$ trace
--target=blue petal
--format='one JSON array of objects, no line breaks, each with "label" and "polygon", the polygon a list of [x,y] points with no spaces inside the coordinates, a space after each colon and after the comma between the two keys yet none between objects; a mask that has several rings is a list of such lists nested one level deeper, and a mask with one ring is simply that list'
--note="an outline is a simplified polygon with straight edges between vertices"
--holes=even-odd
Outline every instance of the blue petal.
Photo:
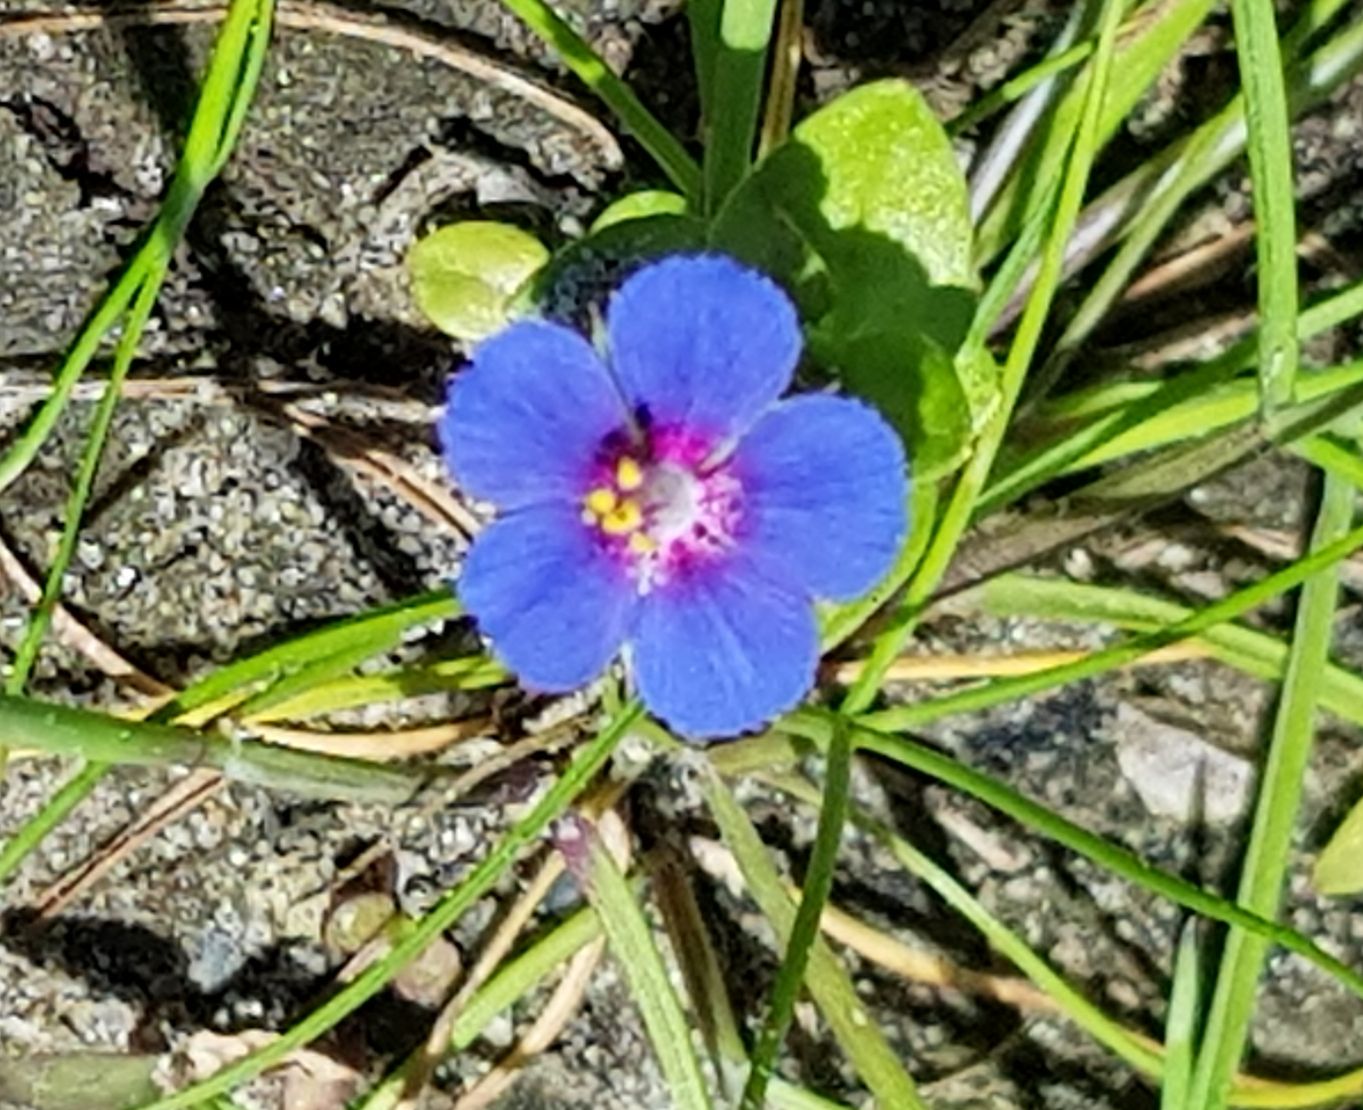
[{"label": "blue petal", "polygon": [[853,400],[808,394],[782,402],[765,414],[739,445],[731,465],[745,492],[741,540],[785,567],[787,572],[816,596],[842,600],[863,594],[889,571],[908,528],[906,462],[900,439],[873,409]]},{"label": "blue petal", "polygon": [[801,350],[801,333],[796,313],[788,298],[772,281],[724,256],[676,256],[639,270],[625,282],[611,300],[607,316],[611,365],[630,406],[646,408],[651,420],[710,437],[717,442],[742,433],[788,386]]},{"label": "blue petal", "polygon": [[529,686],[545,691],[569,691],[597,677],[620,649],[639,595],[620,563],[599,547],[573,507],[552,505],[515,512],[495,522],[476,539],[457,585],[457,592],[492,643],[496,655]]},{"label": "blue petal", "polygon": [[594,349],[578,333],[554,324],[527,321],[514,324],[483,343],[474,352],[471,366],[450,379],[447,407],[437,429],[447,465],[464,491],[509,509],[556,500],[578,502],[590,484],[593,459],[604,437],[624,426],[626,415],[613,381]]},{"label": "blue petal", "polygon": [[818,654],[817,632],[809,597],[746,554],[738,551],[730,559],[695,570],[682,579],[653,591],[642,599],[632,640],[634,669],[639,694],[649,710],[686,737],[699,738],[730,736],[759,726],[798,703],[812,685]]}]

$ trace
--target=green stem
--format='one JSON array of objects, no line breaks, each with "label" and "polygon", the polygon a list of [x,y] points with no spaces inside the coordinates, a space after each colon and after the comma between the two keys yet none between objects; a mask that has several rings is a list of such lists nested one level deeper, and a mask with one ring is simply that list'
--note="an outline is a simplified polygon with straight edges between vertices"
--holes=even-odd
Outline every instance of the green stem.
[{"label": "green stem", "polygon": [[[1237,899],[1241,906],[1265,918],[1277,913],[1308,760],[1314,736],[1314,725],[1338,598],[1338,572],[1333,563],[1312,576],[1303,587],[1282,693],[1259,788],[1258,802]],[[1226,1104],[1227,1091],[1245,1047],[1260,970],[1268,947],[1261,937],[1233,929],[1226,941],[1195,1070],[1190,1104],[1206,1110],[1218,1110]],[[1328,474],[1313,539],[1313,550],[1327,550],[1346,531],[1354,515],[1354,486]]]},{"label": "green stem", "polygon": [[850,784],[851,745],[846,728],[835,728],[829,744],[826,781],[822,798],[816,835],[803,892],[773,989],[769,1011],[752,1056],[750,1072],[739,1102],[740,1110],[761,1110],[765,1103],[766,1092],[795,1009],[813,944],[819,933],[819,923],[831,889],[843,827],[847,815]]},{"label": "green stem", "polygon": [[80,757],[93,763],[142,766],[184,765],[215,768],[235,780],[325,797],[388,802],[404,802],[431,777],[429,769],[395,767],[244,740],[228,739],[214,732],[200,732],[147,721],[135,721],[78,708],[7,695],[0,696],[0,739],[12,746],[30,746],[55,755]]}]

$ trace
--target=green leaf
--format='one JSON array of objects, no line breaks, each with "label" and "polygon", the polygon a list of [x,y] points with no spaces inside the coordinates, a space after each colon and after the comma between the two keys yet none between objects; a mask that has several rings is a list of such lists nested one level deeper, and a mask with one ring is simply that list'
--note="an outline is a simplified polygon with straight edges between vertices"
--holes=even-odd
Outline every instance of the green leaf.
[{"label": "green leaf", "polygon": [[1339,896],[1353,894],[1363,889],[1363,800],[1356,804],[1336,830],[1321,853],[1313,870],[1313,882],[1316,889],[1322,894]]},{"label": "green leaf", "polygon": [[811,351],[853,390],[877,405],[906,438],[919,475],[943,470],[961,459],[972,431],[993,404],[988,375],[972,364],[965,380],[952,362],[971,320],[978,281],[971,262],[972,236],[966,188],[946,136],[921,96],[906,81],[886,80],[856,88],[802,121],[789,140],[770,154],[724,207],[712,228],[711,243],[774,275],[790,289],[806,317],[816,321],[811,331]]},{"label": "green leaf", "polygon": [[488,221],[468,221],[444,226],[422,238],[410,250],[407,260],[418,307],[437,328],[458,339],[475,342],[498,330],[508,321],[515,296],[549,259],[548,251],[536,238],[514,226]]},{"label": "green leaf", "polygon": [[589,229],[589,234],[595,235],[610,227],[633,220],[660,215],[685,215],[687,208],[686,199],[674,192],[663,190],[641,190],[626,195],[613,202],[599,214]]},{"label": "green leaf", "polygon": [[712,1105],[701,1069],[692,1047],[686,1016],[669,977],[669,972],[655,943],[651,927],[626,878],[613,859],[594,826],[584,818],[576,815],[563,819],[555,841],[569,869],[597,913],[613,953],[641,1013],[659,1065],[677,1110],[711,1110]]},{"label": "green leaf", "polygon": [[548,317],[579,321],[590,306],[600,303],[628,272],[644,261],[671,253],[697,249],[704,245],[703,224],[695,218],[682,215],[658,214],[616,222],[562,248],[538,274],[530,291],[530,298]]}]

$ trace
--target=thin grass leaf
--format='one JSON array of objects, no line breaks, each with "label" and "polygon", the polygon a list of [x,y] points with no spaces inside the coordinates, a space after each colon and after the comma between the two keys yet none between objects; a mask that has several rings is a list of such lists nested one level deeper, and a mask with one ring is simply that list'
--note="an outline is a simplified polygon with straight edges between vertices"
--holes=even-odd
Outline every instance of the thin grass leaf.
[{"label": "thin grass leaf", "polygon": [[714,112],[713,84],[716,58],[718,51],[720,16],[723,0],[687,0],[685,6],[690,34],[691,51],[696,77],[701,110],[702,127]]},{"label": "thin grass leaf", "polygon": [[871,661],[847,696],[843,707],[847,713],[860,713],[872,703],[889,662],[899,654],[912,631],[917,613],[937,589],[969,524],[1005,436],[1060,280],[1064,250],[1082,202],[1098,144],[1098,127],[1112,63],[1121,11],[1120,0],[1104,0],[1100,17],[1099,41],[1083,90],[1082,109],[1066,165],[1039,272],[1000,376],[998,403],[980,435],[900,606],[901,619],[879,637]]},{"label": "thin grass leaf", "polygon": [[1165,1032],[1165,1055],[1160,1110],[1196,1110],[1190,1100],[1192,1072],[1196,1043],[1201,975],[1200,954],[1196,921],[1189,921],[1184,926],[1175,958],[1173,984]]},{"label": "thin grass leaf", "polygon": [[1091,56],[1097,41],[1089,39],[1070,46],[1017,74],[975,101],[957,116],[946,123],[948,133],[955,138],[1032,91],[1036,86],[1077,66]]},{"label": "thin grass leaf", "polygon": [[[1207,16],[1213,5],[1210,0],[1175,0],[1156,9],[1121,41],[1117,56],[1121,80],[1105,90],[1093,118],[1093,147],[1099,149],[1122,123],[1148,87]],[[996,256],[1044,203],[1044,194],[1057,175],[1068,143],[1068,133],[1088,110],[1087,92],[1079,87],[1070,91],[1057,105],[1051,126],[1014,171],[981,225],[976,257],[983,265]],[[1099,14],[1099,46],[1094,59],[1100,52],[1105,14]]]},{"label": "thin grass leaf", "polygon": [[641,708],[633,702],[580,751],[572,763],[522,820],[512,827],[472,871],[446,894],[388,952],[320,1006],[283,1033],[277,1040],[208,1078],[146,1106],[140,1110],[185,1110],[251,1079],[280,1062],[295,1050],[327,1032],[370,998],[379,993],[405,965],[418,956],[433,939],[455,924],[466,910],[491,889],[525,848],[540,836],[552,820],[560,816],[602,768],[617,745],[639,717]]},{"label": "thin grass leaf", "polygon": [[[1274,729],[1259,785],[1258,801],[1236,901],[1265,918],[1276,915],[1314,731],[1315,716],[1331,640],[1338,595],[1338,570],[1331,564],[1304,584]],[[1269,946],[1261,937],[1233,929],[1227,939],[1209,1008],[1203,1041],[1198,1056],[1190,1102],[1199,1109],[1216,1110],[1225,1105],[1230,1081],[1244,1051],[1260,971]],[[1313,551],[1327,550],[1346,530],[1354,517],[1355,487],[1332,475],[1328,475],[1312,541]]]},{"label": "thin grass leaf", "polygon": [[798,77],[804,49],[804,0],[780,0],[780,5],[773,59],[758,149],[759,158],[788,138],[792,124]]},{"label": "thin grass leaf", "polygon": [[272,646],[256,654],[222,667],[188,688],[159,714],[159,720],[177,716],[215,701],[243,687],[260,682],[271,683],[322,658],[346,651],[357,642],[368,643],[378,652],[396,645],[405,631],[420,624],[458,617],[463,612],[460,603],[449,591],[443,589],[426,593],[335,622]]},{"label": "thin grass leaf", "polygon": [[819,934],[819,923],[832,886],[837,856],[847,812],[850,787],[851,746],[846,728],[835,728],[829,744],[825,785],[820,806],[816,836],[801,898],[772,991],[768,1013],[753,1051],[749,1075],[739,1101],[740,1110],[760,1110],[790,1024],[805,975],[812,947]]},{"label": "thin grass leaf", "polygon": [[[1125,234],[1163,191],[1177,181],[1181,188],[1196,189],[1212,180],[1243,155],[1246,139],[1242,98],[1237,97],[1225,111],[1148,159],[1087,206],[1080,217],[1066,256],[1065,271],[1071,274]],[[1297,28],[1314,28],[1323,9],[1337,9],[1345,0],[1318,0],[1283,41],[1283,55],[1294,59],[1288,74],[1289,107],[1294,119],[1320,104],[1363,68],[1363,25],[1355,20],[1304,59],[1295,59],[1295,50],[1308,38],[1294,39]],[[1193,143],[1208,154],[1195,162],[1189,157]],[[1006,323],[1014,315],[1011,309],[1000,318]]]},{"label": "thin grass leaf", "polygon": [[[1065,423],[1079,418],[1104,414],[1151,396],[1173,382],[1181,379],[1203,381],[1208,385],[1233,378],[1235,374],[1253,367],[1258,346],[1257,327],[1250,334],[1195,370],[1160,381],[1121,381],[1084,388],[1046,400],[1029,419],[1029,426],[1043,426],[1047,423]],[[1363,314],[1363,279],[1341,290],[1326,296],[1300,313],[1298,319],[1298,339],[1304,341],[1349,321]]]},{"label": "thin grass leaf", "polygon": [[686,1016],[673,989],[661,955],[653,941],[651,929],[627,881],[590,822],[578,815],[563,820],[556,834],[556,844],[574,877],[597,913],[608,941],[642,1016],[666,1085],[678,1110],[710,1110],[711,1102],[692,1044]]},{"label": "thin grass leaf", "polygon": [[[1062,373],[1087,337],[1103,319],[1139,265],[1187,198],[1206,182],[1206,165],[1224,135],[1240,125],[1244,112],[1244,97],[1239,95],[1189,137],[1179,157],[1135,213],[1123,237],[1121,247],[1096,282],[1091,284],[1080,306],[1066,326],[1032,392],[1033,397],[1041,396]],[[1314,0],[1284,39],[1281,56],[1293,57],[1317,29],[1330,21],[1345,0]],[[1295,281],[1295,257],[1290,262]],[[1281,67],[1278,71],[1278,83],[1281,87]]]},{"label": "thin grass leaf", "polygon": [[[1053,442],[1007,462],[1000,477],[981,494],[977,511],[979,516],[1000,509],[1053,478],[1097,466],[1128,455],[1205,437],[1215,432],[1253,419],[1258,411],[1260,391],[1255,382],[1244,379],[1222,383],[1221,368],[1206,365],[1193,372],[1177,376],[1124,407],[1105,412],[1089,424]],[[1296,402],[1306,404],[1341,393],[1363,383],[1363,360],[1298,377]]]},{"label": "thin grass leaf", "polygon": [[[4,688],[6,694],[17,695],[23,692],[61,594],[64,577],[75,554],[84,510],[89,498],[124,380],[129,370],[143,331],[158,297],[167,266],[165,260],[157,259],[152,263],[125,322],[110,376],[93,418],[65,510],[63,529],[38,602],[31,613]],[[0,748],[0,768],[3,764],[4,748]]]},{"label": "thin grass leaf", "polygon": [[0,697],[0,739],[12,746],[20,744],[56,755],[74,756],[105,765],[163,766],[180,765],[214,767],[235,780],[323,797],[392,802],[404,801],[429,779],[429,773],[418,768],[400,768],[243,740],[230,740],[214,732],[198,732],[148,721],[136,721],[87,710],[8,695]]},{"label": "thin grass leaf", "polygon": [[445,660],[433,664],[409,667],[373,675],[345,675],[305,687],[288,697],[274,700],[269,706],[248,711],[245,707],[235,712],[238,717],[258,724],[282,720],[300,720],[326,713],[435,693],[472,690],[503,684],[509,680],[508,672],[498,663],[481,654]]},{"label": "thin grass leaf", "polygon": [[1359,527],[1278,571],[1177,622],[1128,639],[1084,658],[1031,674],[998,679],[951,694],[869,714],[858,719],[866,726],[883,730],[911,729],[944,717],[984,709],[1113,670],[1165,645],[1203,633],[1214,626],[1231,621],[1304,582],[1363,546],[1363,527]]},{"label": "thin grass leaf", "polygon": [[618,77],[584,39],[543,0],[499,0],[559,55],[565,64],[616,116],[624,127],[635,137],[696,211],[700,210],[702,178],[700,169],[682,145],[644,105],[629,85]]},{"label": "thin grass leaf", "polygon": [[25,822],[0,850],[0,886],[7,883],[21,864],[41,843],[92,792],[108,769],[108,764],[97,762],[84,765],[54,794],[47,800],[37,814]]},{"label": "thin grass leaf", "polygon": [[1259,313],[1259,367],[1263,415],[1270,428],[1274,428],[1278,411],[1291,401],[1299,357],[1296,333],[1298,308],[1295,203],[1290,123],[1273,0],[1231,0],[1236,50],[1245,102],[1255,230]]},{"label": "thin grass leaf", "polygon": [[119,277],[86,322],[54,376],[52,390],[25,429],[0,460],[0,491],[6,489],[27,468],[56,425],[77,383],[107,335],[112,331],[160,262],[165,263],[182,237],[204,189],[230,150],[233,118],[246,110],[236,106],[243,100],[248,103],[254,90],[252,75],[259,72],[255,55],[264,51],[264,43],[254,32],[261,24],[268,30],[274,0],[232,0],[206,72],[182,155],[160,212]]},{"label": "thin grass leaf", "polygon": [[[1112,624],[1139,631],[1151,631],[1187,619],[1194,611],[1185,606],[1131,590],[1018,574],[1003,574],[992,579],[963,598],[993,616],[1025,616],[1048,620]],[[1205,645],[1214,658],[1260,679],[1280,681],[1287,663],[1288,645],[1276,637],[1241,625],[1228,623],[1209,628],[1193,639]],[[1344,720],[1363,726],[1363,677],[1335,664],[1328,664],[1322,672],[1321,705]]]},{"label": "thin grass leaf", "polygon": [[[853,741],[857,750],[874,753],[960,790],[1117,875],[1208,918],[1235,926],[1262,936],[1310,961],[1356,994],[1363,998],[1363,975],[1341,962],[1301,933],[1260,916],[1143,861],[1139,857],[1030,800],[997,779],[977,771],[915,740],[872,729],[858,723],[853,726]],[[806,708],[782,719],[780,729],[823,747],[831,737],[834,713]]]},{"label": "thin grass leaf", "polygon": [[[898,1110],[925,1110],[915,1085],[863,1007],[848,976],[823,939],[816,937],[811,946],[804,983],[855,1071],[880,1105]],[[741,870],[748,889],[781,940],[788,944],[797,911],[767,850],[748,817],[717,773],[709,773],[701,784],[706,803]]]},{"label": "thin grass leaf", "polygon": [[656,861],[651,870],[655,902],[680,967],[693,1013],[719,1083],[721,1094],[730,1105],[740,1089],[742,1077],[735,1066],[747,1064],[747,1053],[732,1006],[723,969],[708,927],[679,854],[671,850],[653,853]]},{"label": "thin grass leaf", "polygon": [[[63,530],[39,600],[31,614],[4,689],[10,695],[23,692],[61,592],[63,579],[75,552],[81,522],[108,435],[122,383],[128,373],[157,298],[173,252],[204,191],[226,160],[253,96],[266,48],[274,0],[238,0],[230,6],[210,59],[182,154],[161,214],[129,267],[140,274],[116,349],[112,371],[95,412],[66,507]],[[59,392],[66,367],[58,371],[53,397]],[[43,424],[42,410],[34,425]]]},{"label": "thin grass leaf", "polygon": [[[238,704],[243,697],[235,692],[244,686],[286,673],[291,667],[304,665],[306,660],[343,649],[353,638],[369,638],[377,627],[384,633],[371,641],[384,651],[407,628],[431,620],[459,615],[459,603],[446,591],[435,591],[352,617],[272,646],[209,674],[151,715],[152,721],[202,725]],[[62,787],[0,850],[0,885],[7,881],[25,858],[91,793],[111,764],[98,761],[87,765]]]},{"label": "thin grass leaf", "polygon": [[[944,869],[906,840],[855,806],[850,813],[856,825],[879,841],[904,868],[925,883],[945,902],[985,936],[992,946],[1049,995],[1074,1023],[1143,1074],[1157,1078],[1163,1069],[1159,1053],[1132,1036],[1130,1032],[1073,988],[1017,934],[992,915]],[[795,774],[761,775],[763,781],[810,804],[819,805],[819,792],[805,779]]]},{"label": "thin grass leaf", "polygon": [[768,50],[775,20],[777,0],[721,0],[712,76],[712,114],[707,118],[704,166],[705,213],[716,214],[752,164]]},{"label": "thin grass leaf", "polygon": [[1363,491],[1363,458],[1358,452],[1343,445],[1330,435],[1318,435],[1303,439],[1291,446],[1292,452],[1328,473],[1332,473]]}]

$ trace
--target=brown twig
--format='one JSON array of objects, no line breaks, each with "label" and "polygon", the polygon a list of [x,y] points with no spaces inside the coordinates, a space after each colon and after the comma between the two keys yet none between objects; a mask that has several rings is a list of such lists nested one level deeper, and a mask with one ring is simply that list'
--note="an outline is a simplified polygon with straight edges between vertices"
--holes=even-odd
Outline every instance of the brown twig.
[{"label": "brown twig", "polygon": [[[52,630],[61,642],[84,657],[105,674],[142,694],[154,697],[165,697],[174,693],[173,689],[142,670],[115,650],[81,622],[59,602],[53,609]],[[7,581],[32,605],[41,597],[41,587],[14,552],[0,539],[0,579]]]},{"label": "brown twig", "polygon": [[[526,1064],[553,1044],[580,1007],[594,972],[606,950],[606,939],[601,936],[572,957],[562,978],[539,1015],[511,1051],[457,1100],[453,1110],[483,1110],[506,1090]],[[603,811],[599,827],[608,850],[622,870],[629,870],[630,842],[628,831],[613,809]],[[448,1043],[447,1035],[439,1042],[442,1046]]]},{"label": "brown twig", "polygon": [[409,729],[360,732],[331,732],[283,727],[255,722],[246,723],[243,727],[268,742],[297,749],[368,760],[385,761],[408,759],[437,752],[451,746],[486,734],[493,720],[488,715]]},{"label": "brown twig", "polygon": [[224,776],[216,770],[195,769],[158,798],[141,816],[99,847],[84,863],[68,871],[47,887],[31,906],[36,919],[48,918],[61,912],[126,857],[168,825],[191,812],[219,790],[225,782]]},{"label": "brown twig", "polygon": [[[345,8],[318,0],[302,3],[282,2],[276,10],[275,23],[280,29],[319,32],[381,44],[446,66],[537,107],[587,137],[597,149],[603,163],[612,170],[623,164],[623,154],[615,136],[588,111],[522,74],[506,63],[433,33],[419,31],[372,17],[360,17]],[[223,4],[189,5],[176,3],[119,10],[95,10],[13,17],[0,21],[0,38],[39,34],[64,34],[118,26],[180,25],[219,22],[227,11]]]},{"label": "brown twig", "polygon": [[[1025,675],[1073,662],[1085,657],[1090,653],[1076,650],[1034,650],[1003,654],[979,653],[902,656],[891,664],[884,676],[887,681],[933,681]],[[1159,665],[1205,658],[1210,654],[1207,646],[1196,641],[1186,641],[1154,651],[1135,661],[1134,665]],[[833,665],[833,678],[841,684],[853,683],[864,670],[865,660],[850,660]]]},{"label": "brown twig", "polygon": [[319,444],[338,463],[373,480],[406,502],[431,521],[452,532],[467,542],[481,529],[481,523],[462,504],[443,483],[429,480],[410,463],[371,442],[359,432],[336,424],[296,404],[286,404],[278,410],[299,433]]}]

